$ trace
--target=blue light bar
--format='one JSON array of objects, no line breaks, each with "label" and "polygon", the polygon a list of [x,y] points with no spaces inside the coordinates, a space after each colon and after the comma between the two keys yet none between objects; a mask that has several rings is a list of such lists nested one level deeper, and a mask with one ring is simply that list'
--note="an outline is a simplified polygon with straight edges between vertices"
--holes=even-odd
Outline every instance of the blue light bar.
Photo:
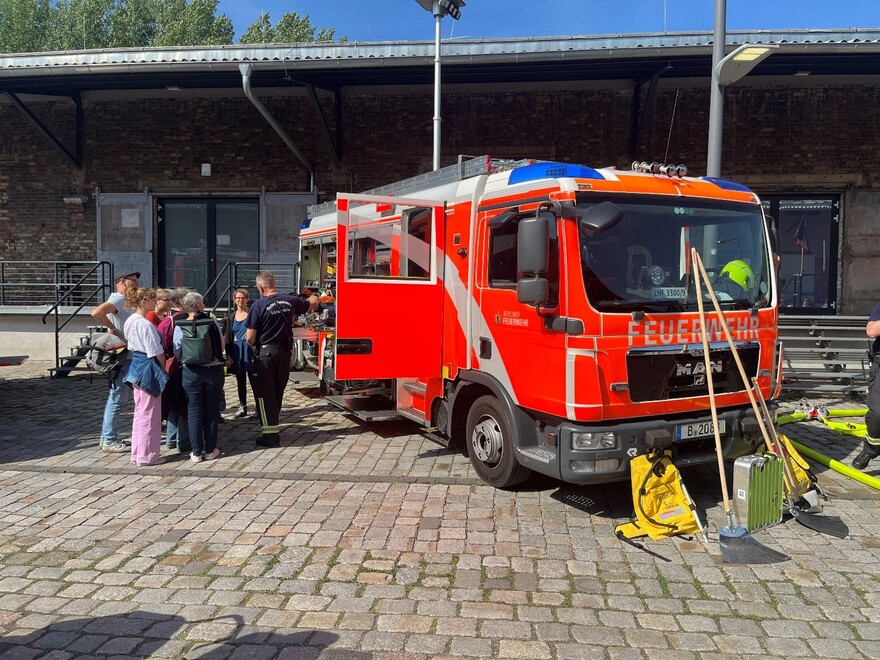
[{"label": "blue light bar", "polygon": [[743,192],[754,194],[752,190],[741,184],[729,180],[713,177],[704,177],[701,179],[712,183],[722,189],[727,190]]},{"label": "blue light bar", "polygon": [[558,178],[603,179],[605,178],[595,169],[581,165],[552,162],[542,162],[525,166],[512,170],[507,183],[511,185],[543,179]]}]

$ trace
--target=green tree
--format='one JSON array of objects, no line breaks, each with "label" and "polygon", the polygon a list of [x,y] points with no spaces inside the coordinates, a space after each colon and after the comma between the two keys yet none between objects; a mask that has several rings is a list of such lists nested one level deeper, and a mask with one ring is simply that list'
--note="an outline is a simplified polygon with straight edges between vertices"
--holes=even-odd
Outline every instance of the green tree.
[{"label": "green tree", "polygon": [[218,0],[55,0],[0,0],[0,52],[27,52],[111,48],[162,47],[200,45],[224,45],[233,43],[234,29],[231,20],[224,14],[217,15]]},{"label": "green tree", "polygon": [[[312,24],[308,15],[301,16],[295,12],[285,12],[273,27],[270,15],[264,12],[255,22],[246,29],[239,39],[239,43],[246,44],[291,43],[322,42],[334,40],[335,32],[334,28],[324,28],[320,29]],[[341,37],[339,41],[347,41],[347,37]]]},{"label": "green tree", "polygon": [[158,27],[150,45],[157,46],[224,45],[233,43],[234,29],[231,20],[224,14],[216,16],[218,0],[193,0],[189,3],[184,0],[162,0],[162,4]]},{"label": "green tree", "polygon": [[48,37],[48,50],[77,50],[103,48],[108,46],[110,39],[110,16],[115,0],[57,0],[50,14]]},{"label": "green tree", "polygon": [[39,52],[46,50],[48,44],[47,37],[47,31],[51,6],[49,0],[0,0],[0,53]]},{"label": "green tree", "polygon": [[109,20],[109,30],[107,46],[113,48],[136,47],[144,47],[152,44],[155,35],[158,28],[158,18],[163,0],[129,0],[121,2],[115,2],[111,10]]}]

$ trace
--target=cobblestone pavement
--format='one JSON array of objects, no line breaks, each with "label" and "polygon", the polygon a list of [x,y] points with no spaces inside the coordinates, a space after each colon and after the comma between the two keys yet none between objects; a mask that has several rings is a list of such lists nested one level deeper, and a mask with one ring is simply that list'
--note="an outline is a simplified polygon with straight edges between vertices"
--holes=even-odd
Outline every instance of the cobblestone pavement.
[{"label": "cobblestone pavement", "polygon": [[[462,453],[446,450],[421,437],[413,424],[398,422],[363,426],[335,412],[307,390],[288,389],[281,449],[255,450],[258,429],[250,419],[222,424],[220,445],[226,455],[216,462],[193,464],[181,457],[157,467],[135,468],[127,456],[96,451],[105,384],[82,375],[56,380],[45,378],[47,363],[33,362],[0,370],[0,655],[4,658],[89,658],[93,657],[406,659],[435,658],[549,658],[880,657],[880,582],[875,575],[880,552],[877,491],[825,470],[819,477],[833,497],[825,512],[843,518],[852,535],[842,540],[817,534],[791,521],[754,534],[756,540],[791,555],[783,564],[744,566],[721,562],[716,526],[723,523],[716,472],[706,467],[684,473],[689,487],[711,522],[711,543],[682,537],[649,544],[652,555],[618,542],[612,527],[628,517],[631,507],[627,485],[579,488],[536,477],[515,491],[498,491],[479,482]],[[857,452],[857,440],[829,432],[817,421],[786,426],[788,434],[841,461]]]}]

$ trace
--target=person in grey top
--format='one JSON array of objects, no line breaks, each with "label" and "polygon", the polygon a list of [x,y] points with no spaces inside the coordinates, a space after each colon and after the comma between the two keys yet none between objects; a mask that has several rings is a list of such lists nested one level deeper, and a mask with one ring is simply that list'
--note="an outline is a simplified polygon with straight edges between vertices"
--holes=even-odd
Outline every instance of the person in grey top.
[{"label": "person in grey top", "polygon": [[[129,388],[123,384],[131,360],[126,359],[110,384],[110,389],[105,407],[100,440],[100,450],[121,453],[129,451],[128,445],[118,439],[118,423],[122,408],[129,399]],[[116,279],[116,291],[103,303],[92,310],[91,315],[94,320],[106,327],[110,334],[124,339],[124,325],[132,312],[125,307],[125,292],[131,287],[138,287],[140,272],[131,272]]]}]

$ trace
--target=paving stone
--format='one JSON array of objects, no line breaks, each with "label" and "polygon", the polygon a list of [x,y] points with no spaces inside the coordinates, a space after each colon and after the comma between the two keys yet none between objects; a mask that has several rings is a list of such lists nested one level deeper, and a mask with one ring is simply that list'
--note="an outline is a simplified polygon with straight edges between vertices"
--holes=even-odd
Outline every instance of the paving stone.
[{"label": "paving stone", "polygon": [[467,637],[453,637],[450,642],[450,652],[453,657],[473,657],[477,658],[482,657],[493,657],[494,653],[491,640],[478,639]]},{"label": "paving stone", "polygon": [[117,637],[109,640],[97,650],[97,653],[107,655],[122,655],[129,654],[135,648],[143,642],[143,639],[130,637]]},{"label": "paving stone", "polygon": [[41,649],[49,650],[56,649],[65,649],[78,637],[78,633],[55,631],[47,633],[35,641],[33,645]]},{"label": "paving stone", "polygon": [[814,639],[806,640],[807,643],[818,656],[824,658],[848,658],[855,657],[857,653],[856,649],[850,641],[839,639]]},{"label": "paving stone", "polygon": [[[760,534],[792,555],[792,561],[778,567],[723,564],[716,548],[680,538],[663,541],[662,552],[674,560],[666,563],[621,545],[612,535],[613,522],[627,517],[625,484],[585,490],[609,515],[592,517],[553,496],[560,485],[539,480],[529,488],[502,492],[480,483],[463,453],[440,451],[403,423],[363,428],[291,387],[282,417],[284,448],[252,452],[253,425],[235,421],[220,429],[226,455],[206,470],[175,460],[144,473],[129,468],[127,456],[96,455],[87,424],[59,426],[53,433],[63,450],[40,456],[26,433],[12,444],[0,437],[0,646],[28,657],[47,653],[134,657],[259,657],[346,660],[424,660],[428,658],[643,658],[674,659],[764,657],[880,657],[880,590],[866,569],[878,560],[880,496],[850,488],[835,476],[835,513],[851,524],[852,540],[818,539],[800,525],[779,526]],[[24,397],[42,389],[64,387],[65,417],[99,419],[103,392],[88,382],[55,383],[32,378]],[[693,479],[692,492],[714,521],[723,519],[717,504],[716,479]],[[4,414],[4,426],[14,427],[18,413]],[[826,431],[803,425],[818,438]]]},{"label": "paving stone", "polygon": [[499,648],[498,657],[503,658],[530,658],[534,659],[551,658],[552,654],[548,644],[541,642],[533,642],[527,641],[503,639],[499,641]]}]

